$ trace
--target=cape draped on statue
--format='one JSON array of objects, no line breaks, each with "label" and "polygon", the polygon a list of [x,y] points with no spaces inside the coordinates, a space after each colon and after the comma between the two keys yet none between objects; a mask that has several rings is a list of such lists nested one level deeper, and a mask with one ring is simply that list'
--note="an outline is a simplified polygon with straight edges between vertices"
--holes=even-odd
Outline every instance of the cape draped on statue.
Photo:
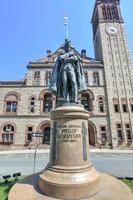
[{"label": "cape draped on statue", "polygon": [[[51,92],[57,96],[62,97],[63,97],[62,84],[62,80],[61,75],[63,68],[62,70],[62,65],[61,61],[60,56],[58,56],[55,63],[53,67],[51,79],[51,83],[50,90],[53,91]],[[76,77],[78,92],[78,93],[82,92],[86,90],[86,86],[84,76],[82,67],[80,63],[79,59],[74,63],[75,67],[74,65]]]}]

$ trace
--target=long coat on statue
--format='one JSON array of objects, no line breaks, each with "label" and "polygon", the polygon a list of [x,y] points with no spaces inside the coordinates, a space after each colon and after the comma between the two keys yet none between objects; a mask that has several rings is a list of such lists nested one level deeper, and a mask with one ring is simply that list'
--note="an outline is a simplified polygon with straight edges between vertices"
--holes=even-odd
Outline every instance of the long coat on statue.
[{"label": "long coat on statue", "polygon": [[[58,56],[58,58],[57,58],[54,66],[53,67],[52,75],[51,77],[51,81],[50,90],[53,91],[51,92],[57,96],[62,97],[63,97],[62,79],[62,72],[63,68],[62,65],[63,65],[61,61],[63,54],[62,56]],[[77,59],[77,61],[73,63],[75,70],[76,79],[78,91],[79,92],[77,93],[82,92],[86,90],[86,86],[83,72],[82,67],[78,58]],[[78,57],[76,55],[74,56]]]}]

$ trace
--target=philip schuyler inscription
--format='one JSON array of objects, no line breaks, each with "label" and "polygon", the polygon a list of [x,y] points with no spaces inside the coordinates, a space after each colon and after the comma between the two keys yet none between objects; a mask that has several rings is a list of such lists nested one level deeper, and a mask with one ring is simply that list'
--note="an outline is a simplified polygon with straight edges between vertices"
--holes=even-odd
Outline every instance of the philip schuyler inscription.
[{"label": "philip schuyler inscription", "polygon": [[80,127],[81,129],[81,126],[79,125],[64,125],[62,126],[58,125],[58,129],[59,127],[60,131],[58,131],[58,133],[57,137],[59,142],[61,143],[65,142],[63,143],[68,143],[68,142],[70,143],[74,143],[79,141],[77,140],[82,138],[82,134],[77,131]]}]

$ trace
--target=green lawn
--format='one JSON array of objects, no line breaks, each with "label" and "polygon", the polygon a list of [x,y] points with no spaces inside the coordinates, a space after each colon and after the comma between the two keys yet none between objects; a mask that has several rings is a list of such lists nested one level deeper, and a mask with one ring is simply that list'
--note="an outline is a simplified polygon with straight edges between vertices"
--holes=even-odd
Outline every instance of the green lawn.
[{"label": "green lawn", "polygon": [[[12,178],[7,180],[10,180],[8,181],[10,182],[6,183],[2,180],[0,180],[0,200],[9,200],[7,198],[10,188],[15,184],[17,180],[16,180]],[[132,191],[133,193],[133,179],[132,181],[125,179],[121,180],[128,185]],[[19,180],[24,178],[25,177],[20,177]]]}]

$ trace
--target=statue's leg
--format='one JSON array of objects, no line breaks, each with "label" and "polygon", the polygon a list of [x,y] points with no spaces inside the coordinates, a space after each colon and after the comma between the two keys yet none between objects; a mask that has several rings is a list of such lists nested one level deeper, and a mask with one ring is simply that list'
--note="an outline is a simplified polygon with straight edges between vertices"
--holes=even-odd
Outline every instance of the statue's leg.
[{"label": "statue's leg", "polygon": [[68,103],[68,81],[67,72],[65,69],[62,73],[62,79],[63,87],[62,85],[63,95],[65,103]]},{"label": "statue's leg", "polygon": [[72,72],[69,72],[69,77],[71,84],[71,89],[72,93],[71,91],[71,97],[70,101],[76,103],[78,102],[78,90],[77,86],[76,75],[74,70],[74,69],[70,71]]}]

